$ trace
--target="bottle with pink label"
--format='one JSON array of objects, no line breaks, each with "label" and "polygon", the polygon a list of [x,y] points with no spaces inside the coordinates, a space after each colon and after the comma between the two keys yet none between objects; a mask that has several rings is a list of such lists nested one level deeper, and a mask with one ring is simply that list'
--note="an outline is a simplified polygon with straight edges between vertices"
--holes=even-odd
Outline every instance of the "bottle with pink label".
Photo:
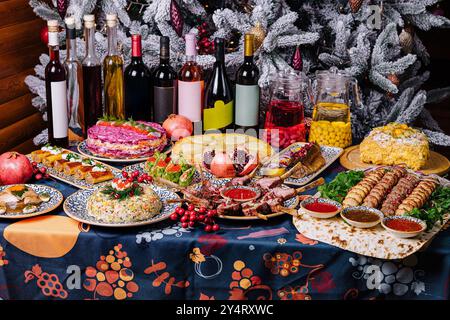
[{"label": "bottle with pink label", "polygon": [[178,91],[178,114],[182,115],[188,118],[193,122],[197,122],[201,121],[204,82],[202,69],[196,62],[196,57],[197,53],[196,46],[196,35],[189,33],[185,35],[186,47],[186,52],[185,61],[179,72]]}]

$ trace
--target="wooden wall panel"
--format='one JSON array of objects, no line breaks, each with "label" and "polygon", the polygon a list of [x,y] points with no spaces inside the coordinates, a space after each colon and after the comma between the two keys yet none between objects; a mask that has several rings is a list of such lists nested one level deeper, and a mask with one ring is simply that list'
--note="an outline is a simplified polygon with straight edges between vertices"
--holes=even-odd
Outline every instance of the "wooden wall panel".
[{"label": "wooden wall panel", "polygon": [[42,115],[39,113],[33,113],[33,114],[14,123],[0,130],[0,137],[2,137],[2,144],[1,148],[4,150],[9,150],[29,139],[35,136],[44,129],[45,125],[42,120]]},{"label": "wooden wall panel", "polygon": [[40,40],[40,30],[46,23],[36,16],[29,5],[28,0],[0,0],[0,153],[12,149],[25,153],[29,152],[35,148],[32,142],[33,137],[45,128],[45,124],[42,119],[42,115],[31,105],[32,95],[23,81],[27,75],[34,74],[33,68],[39,61],[39,57],[42,53],[47,52],[47,47]]},{"label": "wooden wall panel", "polygon": [[5,27],[0,29],[0,55],[10,52],[17,52],[18,48],[22,48],[39,43],[40,43],[40,30],[44,23],[42,19],[36,17],[36,19],[18,24]]},{"label": "wooden wall panel", "polygon": [[9,0],[7,1],[0,1],[0,28],[11,25],[13,25],[32,20],[37,18],[36,16],[29,6],[28,1],[20,0]]},{"label": "wooden wall panel", "polygon": [[0,105],[6,102],[17,98],[30,92],[27,86],[24,81],[25,77],[29,75],[34,74],[34,68],[28,68],[23,71],[2,79],[0,79]]}]

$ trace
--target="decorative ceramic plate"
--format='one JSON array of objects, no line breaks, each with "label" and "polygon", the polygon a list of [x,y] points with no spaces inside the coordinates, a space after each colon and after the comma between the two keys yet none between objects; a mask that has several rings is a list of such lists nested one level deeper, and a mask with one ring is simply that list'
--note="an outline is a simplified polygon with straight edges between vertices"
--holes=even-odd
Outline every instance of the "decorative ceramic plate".
[{"label": "decorative ceramic plate", "polygon": [[178,205],[178,203],[166,204],[165,201],[172,199],[179,199],[179,196],[175,192],[171,191],[166,188],[154,185],[150,185],[159,197],[163,204],[162,208],[160,213],[148,219],[135,222],[111,223],[104,222],[88,215],[86,207],[88,198],[92,195],[95,190],[80,190],[69,196],[64,203],[64,210],[67,215],[75,220],[92,225],[107,227],[132,227],[152,224],[167,219]]},{"label": "decorative ceramic plate", "polygon": [[[62,172],[58,171],[51,167],[43,165],[42,163],[38,163],[38,168],[46,167],[48,174],[52,177],[63,182],[74,186],[81,189],[92,189],[102,184],[101,183],[97,184],[92,184],[87,182],[83,179],[78,179],[73,175],[69,175]],[[96,161],[96,163],[102,164],[112,172],[115,177],[120,176],[121,170],[101,162]],[[31,162],[32,160],[30,155],[26,155]],[[76,153],[70,150],[66,150],[72,153]]]},{"label": "decorative ceramic plate", "polygon": [[[285,184],[300,186],[304,185],[310,182],[335,161],[339,158],[344,151],[342,148],[336,147],[324,146],[320,146],[322,155],[325,160],[325,165],[323,166],[317,171],[311,174],[305,176],[301,178],[295,178],[289,177],[284,180]],[[257,175],[260,175],[260,170],[258,170]]]},{"label": "decorative ceramic plate", "polygon": [[[240,216],[222,215],[218,215],[219,218],[227,219],[232,220],[263,220],[257,216]],[[284,207],[292,209],[297,207],[300,201],[298,196],[296,196],[284,202]],[[208,181],[210,181],[213,186],[218,187],[224,186],[228,182],[232,179],[212,179]],[[276,213],[272,213],[264,216],[268,218],[273,218],[285,214],[285,212],[278,212]],[[198,183],[188,187],[197,190],[201,188],[201,185]],[[286,187],[288,186],[283,186]]]},{"label": "decorative ceramic plate", "polygon": [[[86,140],[83,140],[77,147],[79,152],[84,155],[97,160],[109,162],[123,163],[127,163],[142,162],[147,160],[148,156],[136,158],[116,158],[108,157],[97,155],[93,153],[88,149],[86,144]],[[170,152],[172,147],[172,143],[170,141],[161,152],[165,153],[169,153]]]},{"label": "decorative ceramic plate", "polygon": [[[24,184],[29,188],[33,190],[38,194],[46,193],[50,195],[50,200],[47,202],[43,202],[37,206],[37,211],[30,213],[12,213],[7,211],[3,214],[0,214],[0,218],[14,219],[18,219],[27,218],[44,214],[49,212],[57,208],[61,204],[63,200],[63,196],[61,192],[49,186],[44,185],[32,184]],[[13,185],[8,185],[6,186],[0,186],[0,192],[7,188]]]},{"label": "decorative ceramic plate", "polygon": [[[145,162],[143,163],[138,163],[124,167],[123,168],[122,170],[124,170],[130,173],[136,170],[137,170],[142,173],[144,173],[144,170]],[[196,171],[193,177],[193,179],[191,184],[199,183],[201,181],[200,176],[200,174]],[[169,188],[170,188],[170,186],[166,186]]]}]

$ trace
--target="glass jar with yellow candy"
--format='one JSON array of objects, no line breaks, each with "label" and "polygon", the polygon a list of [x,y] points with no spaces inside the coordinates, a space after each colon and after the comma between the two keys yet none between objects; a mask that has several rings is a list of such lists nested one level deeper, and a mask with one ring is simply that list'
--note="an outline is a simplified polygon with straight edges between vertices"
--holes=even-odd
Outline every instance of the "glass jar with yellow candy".
[{"label": "glass jar with yellow candy", "polygon": [[350,110],[351,96],[359,103],[359,92],[356,79],[341,71],[334,67],[329,70],[317,71],[313,86],[315,90],[314,106],[309,137],[309,142],[316,142],[321,145],[333,146],[344,148],[350,146],[352,142],[351,114]]}]

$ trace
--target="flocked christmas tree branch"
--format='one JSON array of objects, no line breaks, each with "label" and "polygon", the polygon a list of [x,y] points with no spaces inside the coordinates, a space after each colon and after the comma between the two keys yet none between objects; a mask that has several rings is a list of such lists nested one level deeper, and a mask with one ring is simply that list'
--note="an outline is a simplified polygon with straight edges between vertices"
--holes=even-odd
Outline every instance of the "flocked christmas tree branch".
[{"label": "flocked christmas tree branch", "polygon": [[[218,36],[231,40],[238,33],[239,37],[237,49],[226,54],[226,64],[231,72],[243,62],[243,33],[252,32],[257,42],[255,58],[261,74],[259,85],[267,89],[272,74],[281,69],[291,68],[293,52],[298,45],[301,52],[303,71],[311,76],[316,70],[336,67],[347,72],[358,79],[363,97],[361,105],[352,106],[352,125],[354,138],[360,139],[374,127],[383,125],[390,121],[398,121],[413,124],[417,118],[421,118],[432,143],[450,146],[450,138],[442,133],[437,123],[425,108],[426,103],[436,103],[450,96],[450,88],[437,89],[426,92],[420,88],[429,77],[429,72],[425,69],[430,60],[429,54],[414,29],[428,31],[434,28],[450,26],[450,19],[434,14],[428,9],[440,0],[362,0],[356,8],[335,0],[311,1],[305,0],[293,10],[285,0],[248,0],[245,9],[238,4],[214,11],[210,17],[198,0],[148,0],[141,8],[139,17],[130,17],[129,4],[124,0],[68,0],[67,14],[75,17],[78,29],[82,28],[81,20],[84,14],[95,12],[97,17],[96,48],[99,57],[104,57],[107,45],[106,35],[103,29],[105,13],[117,13],[121,26],[118,34],[126,64],[130,58],[131,48],[130,33],[142,34],[143,59],[146,64],[153,66],[159,62],[159,35],[170,36],[171,61],[175,65],[180,66],[184,49],[183,35],[190,32],[197,33],[197,25],[188,22],[188,16],[200,18],[213,24],[211,39]],[[31,103],[45,115],[46,108],[44,78],[44,67],[48,61],[48,54],[40,56],[40,63],[35,67],[36,75],[27,77],[25,82],[36,96]],[[63,20],[55,7],[43,1],[31,0],[30,4],[36,14],[45,20],[56,19],[63,25]],[[215,59],[211,54],[198,55],[198,61],[205,68],[210,68]],[[77,54],[81,60],[84,55],[84,42],[78,39]],[[34,142],[39,143],[46,141],[45,130]],[[263,101],[267,100],[267,90],[263,90]],[[66,52],[61,49],[61,56],[63,60]],[[62,31],[59,39],[65,40]]]}]

